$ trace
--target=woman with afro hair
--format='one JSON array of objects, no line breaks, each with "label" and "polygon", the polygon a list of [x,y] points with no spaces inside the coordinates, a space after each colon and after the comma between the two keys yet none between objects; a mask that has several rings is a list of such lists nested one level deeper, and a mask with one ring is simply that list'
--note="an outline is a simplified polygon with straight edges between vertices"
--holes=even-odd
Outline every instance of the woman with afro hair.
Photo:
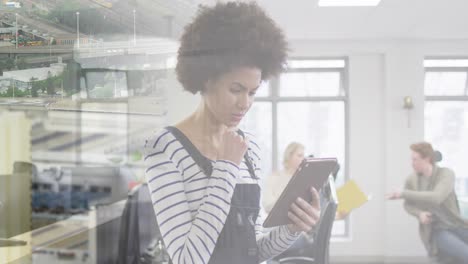
[{"label": "woman with afro hair", "polygon": [[263,232],[262,227],[263,219],[260,206],[260,148],[250,133],[240,131],[237,127],[253,103],[255,94],[262,82],[280,73],[285,63],[287,55],[287,44],[283,33],[256,3],[230,2],[219,3],[212,7],[201,7],[193,21],[186,26],[181,39],[176,70],[178,78],[184,89],[194,94],[201,93],[201,103],[195,111],[181,122],[163,129],[151,137],[147,142],[145,148],[146,178],[150,192],[159,229],[172,263],[184,263],[257,264],[273,257],[292,245],[301,232],[311,230],[317,223],[320,215],[319,198],[316,189],[311,190],[314,202],[310,203],[298,199],[287,212],[291,223]]}]

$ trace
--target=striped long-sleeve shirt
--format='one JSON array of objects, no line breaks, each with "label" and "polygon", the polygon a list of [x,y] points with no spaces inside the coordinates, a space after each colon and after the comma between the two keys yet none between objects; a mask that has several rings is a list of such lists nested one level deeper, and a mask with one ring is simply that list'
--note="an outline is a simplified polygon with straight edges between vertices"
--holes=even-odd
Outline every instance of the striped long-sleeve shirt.
[{"label": "striped long-sleeve shirt", "polygon": [[[188,152],[176,138],[168,130],[164,129],[146,142],[145,150],[146,177],[160,231],[169,254],[173,263],[208,263],[215,247],[217,239],[222,230],[230,209],[230,203],[236,184],[258,184],[261,174],[259,154],[260,150],[252,135],[248,134],[250,139],[248,153],[258,179],[252,178],[248,171],[247,165],[244,160],[240,166],[228,161],[222,160],[211,161],[213,166],[212,176],[207,176],[195,162]],[[280,253],[286,249],[296,240],[297,236],[290,233],[286,226],[282,226],[271,229],[267,234],[262,231],[263,216],[261,212],[255,226],[260,261],[266,260]]]}]

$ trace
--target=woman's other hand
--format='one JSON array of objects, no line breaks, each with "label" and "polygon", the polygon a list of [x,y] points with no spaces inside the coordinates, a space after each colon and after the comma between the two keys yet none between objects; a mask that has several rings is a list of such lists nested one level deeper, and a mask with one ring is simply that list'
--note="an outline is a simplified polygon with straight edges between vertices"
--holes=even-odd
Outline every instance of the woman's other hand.
[{"label": "woman's other hand", "polygon": [[312,187],[311,189],[312,197],[312,201],[309,203],[302,199],[303,198],[298,198],[295,203],[292,204],[288,213],[290,223],[288,227],[291,232],[298,232],[302,231],[307,232],[311,231],[316,225],[320,218],[320,200],[319,195],[316,189]]}]

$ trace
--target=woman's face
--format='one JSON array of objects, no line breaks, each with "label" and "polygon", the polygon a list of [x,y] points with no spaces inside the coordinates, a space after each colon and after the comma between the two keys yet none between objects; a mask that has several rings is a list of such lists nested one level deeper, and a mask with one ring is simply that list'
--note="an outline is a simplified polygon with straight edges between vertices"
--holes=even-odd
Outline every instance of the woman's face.
[{"label": "woman's face", "polygon": [[300,148],[302,147],[298,148],[292,153],[292,155],[288,161],[288,169],[290,169],[294,171],[297,170],[297,169],[304,158],[304,148]]},{"label": "woman's face", "polygon": [[205,104],[211,115],[218,123],[226,125],[228,127],[236,127],[250,108],[254,100],[255,94],[261,83],[261,73],[260,69],[253,67],[240,67],[219,77],[218,79],[208,81],[202,96]]}]

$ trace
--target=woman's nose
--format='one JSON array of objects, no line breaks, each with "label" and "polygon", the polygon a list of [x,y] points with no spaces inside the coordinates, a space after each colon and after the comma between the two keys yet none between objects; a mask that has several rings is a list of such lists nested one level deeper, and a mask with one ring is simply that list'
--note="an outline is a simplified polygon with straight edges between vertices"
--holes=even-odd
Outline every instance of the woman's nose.
[{"label": "woman's nose", "polygon": [[240,109],[244,110],[248,108],[250,103],[250,98],[248,94],[241,94],[238,99],[237,104]]}]

